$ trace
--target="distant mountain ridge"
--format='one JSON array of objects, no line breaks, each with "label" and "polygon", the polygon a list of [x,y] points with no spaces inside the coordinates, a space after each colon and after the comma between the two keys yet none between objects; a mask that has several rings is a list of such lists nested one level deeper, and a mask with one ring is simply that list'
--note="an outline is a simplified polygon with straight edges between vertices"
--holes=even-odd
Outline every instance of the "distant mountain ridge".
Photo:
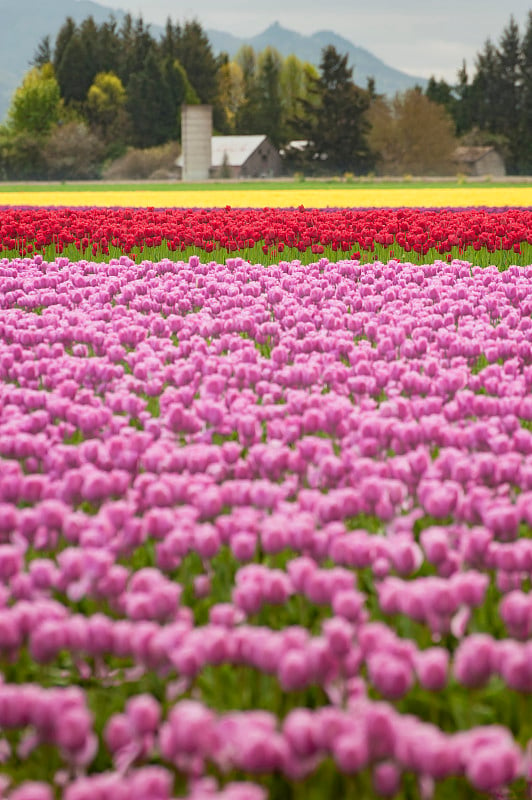
[{"label": "distant mountain ridge", "polygon": [[243,44],[248,44],[258,52],[269,46],[275,47],[284,57],[292,53],[302,60],[318,66],[321,58],[322,49],[328,45],[333,45],[342,55],[347,53],[349,57],[349,65],[354,68],[353,78],[358,85],[365,86],[369,77],[374,77],[377,92],[388,95],[392,95],[399,91],[404,91],[417,85],[426,88],[427,79],[409,75],[388,65],[369,51],[352,43],[347,39],[332,31],[319,31],[309,36],[284,28],[276,21],[263,32],[253,37],[239,37],[216,30],[205,29],[216,55],[224,50],[232,58]]},{"label": "distant mountain ridge", "polygon": [[[115,10],[90,0],[54,0],[50,3],[44,3],[40,0],[0,0],[0,120],[5,118],[13,93],[27,71],[38,44],[44,36],[50,35],[53,44],[59,30],[69,15],[77,24],[90,15],[100,24],[113,15],[120,24],[125,12]],[[329,44],[334,45],[340,53],[348,53],[350,66],[354,66],[354,79],[360,85],[365,86],[368,76],[375,77],[377,92],[393,94],[416,85],[425,86],[427,80],[408,75],[387,65],[367,50],[357,46],[341,36],[331,31],[322,31],[306,36],[284,28],[275,22],[261,34],[245,38],[215,30],[206,30],[215,53],[225,51],[232,57],[243,43],[248,44],[258,51],[270,45],[276,47],[283,56],[293,53],[301,59],[319,65],[322,48]],[[162,27],[150,24],[151,32],[158,37],[163,31]]]}]

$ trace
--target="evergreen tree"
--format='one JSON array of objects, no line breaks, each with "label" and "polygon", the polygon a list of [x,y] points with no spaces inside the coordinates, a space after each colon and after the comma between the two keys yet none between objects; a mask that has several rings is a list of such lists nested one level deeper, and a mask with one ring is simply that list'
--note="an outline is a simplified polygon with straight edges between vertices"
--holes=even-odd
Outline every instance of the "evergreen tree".
[{"label": "evergreen tree", "polygon": [[47,35],[42,38],[38,44],[33,57],[29,65],[40,68],[48,63],[52,63],[52,52],[51,39],[49,35]]},{"label": "evergreen tree", "polygon": [[[185,102],[188,106],[207,101],[202,99],[189,77],[187,70],[181,61],[181,57],[186,50],[183,46],[183,31],[179,25],[173,26],[170,18],[167,18],[164,34],[159,42],[158,51],[165,74],[172,98],[172,115],[173,123],[176,128],[176,135],[172,138],[181,139],[181,107]],[[225,120],[221,106],[217,109],[218,117],[217,122],[223,124]],[[218,95],[218,69],[216,65],[216,86],[212,98]],[[196,28],[193,35],[200,39],[206,38],[199,27],[199,34]],[[209,59],[213,56],[209,46]]]},{"label": "evergreen tree", "polygon": [[370,102],[372,102],[378,98],[379,96],[376,90],[376,82],[374,76],[368,76],[366,86],[366,90],[368,94]]},{"label": "evergreen tree", "polygon": [[[117,74],[120,66],[120,44],[116,18],[112,16],[109,20],[102,23],[97,29],[95,40],[95,56],[98,72],[112,72]],[[83,26],[81,26],[81,31],[83,35]]]},{"label": "evergreen tree", "polygon": [[71,29],[69,25],[65,31],[64,46],[59,47],[59,53],[57,42],[54,57],[55,72],[61,91],[61,95],[67,104],[73,104],[79,107],[84,103],[88,91],[97,73],[110,70],[111,56],[105,54],[104,50],[98,47],[99,29],[92,17],[88,17],[79,27],[75,27],[67,39],[67,34]]},{"label": "evergreen tree", "polygon": [[436,103],[444,107],[450,116],[454,119],[455,114],[456,98],[454,94],[453,87],[443,79],[437,80],[432,75],[429,79],[425,92],[426,97],[432,102]]},{"label": "evergreen tree", "polygon": [[118,74],[124,84],[127,85],[132,75],[143,71],[148,54],[156,49],[156,43],[149,30],[149,26],[145,25],[141,16],[134,22],[130,15],[126,15],[119,32],[120,52]]},{"label": "evergreen tree", "polygon": [[499,43],[498,52],[497,103],[495,110],[497,121],[497,132],[505,137],[508,142],[508,151],[507,170],[512,173],[518,171],[522,144],[518,122],[520,114],[521,76],[521,45],[518,26],[512,16],[508,25],[504,30]]},{"label": "evergreen tree", "polygon": [[172,95],[163,66],[157,56],[154,49],[148,51],[142,69],[132,74],[127,85],[127,102],[126,107],[132,120],[132,142],[136,147],[145,148],[161,144],[176,136],[176,120],[172,113],[175,109],[172,103]]},{"label": "evergreen tree", "polygon": [[170,17],[168,17],[166,21],[164,34],[161,39],[159,45],[161,57],[166,58],[176,59],[178,50],[178,41],[177,30],[175,30]]},{"label": "evergreen tree", "polygon": [[280,83],[280,78],[282,67],[282,60],[278,51],[268,46],[259,56],[256,82],[259,113],[255,123],[255,132],[266,134],[275,146],[279,147],[283,140],[282,127],[282,109]]},{"label": "evergreen tree", "polygon": [[499,133],[500,121],[497,116],[500,105],[499,57],[496,48],[490,39],[485,42],[484,49],[477,55],[475,73],[471,87],[472,118],[474,122],[480,129],[493,133]]},{"label": "evergreen tree", "polygon": [[521,75],[520,110],[518,125],[520,145],[519,171],[523,174],[532,174],[532,11],[528,13],[527,25],[522,39],[521,52]]},{"label": "evergreen tree", "polygon": [[[182,28],[177,24],[174,30],[175,44],[174,58],[177,58],[185,70],[189,80],[201,103],[215,105],[217,101],[217,94],[218,86],[217,79],[218,65],[207,36],[198,21],[185,22]],[[169,35],[167,30],[165,38]]]},{"label": "evergreen tree", "polygon": [[[327,171],[341,174],[345,172],[364,173],[371,167],[373,159],[367,140],[369,125],[367,114],[370,102],[368,93],[356,85],[352,79],[352,68],[347,67],[348,55],[341,56],[333,45],[323,49],[320,65],[320,74],[310,92],[310,98],[301,104],[305,113],[301,121],[305,139],[309,141],[307,152],[311,164],[323,163]],[[319,101],[319,105],[315,104],[313,96]]]},{"label": "evergreen tree", "polygon": [[243,45],[236,54],[235,58],[235,62],[241,70],[242,78],[242,86],[244,98],[235,115],[235,131],[239,134],[245,134],[256,133],[255,124],[259,110],[259,91],[257,79],[257,59],[256,54],[252,47],[248,45]]},{"label": "evergreen tree", "polygon": [[118,31],[119,47],[119,67],[118,74],[125,85],[128,73],[132,59],[132,52],[134,48],[134,27],[133,18],[130,13],[126,13],[122,19],[122,23]]},{"label": "evergreen tree", "polygon": [[[483,145],[495,145],[505,159],[507,170],[513,173],[523,171],[523,154],[526,150],[530,129],[523,121],[523,110],[526,103],[525,54],[527,46],[526,38],[521,42],[518,25],[512,16],[499,40],[498,48],[488,39],[476,59],[473,77],[470,83],[464,63],[458,74],[458,83],[454,89],[455,101],[453,113],[457,132],[468,144]],[[530,46],[532,52],[532,31]]]},{"label": "evergreen tree", "polygon": [[189,80],[186,72],[178,60],[168,57],[162,61],[162,75],[167,87],[168,97],[167,106],[162,111],[163,124],[168,133],[166,141],[170,139],[181,141],[181,106],[199,104],[199,99]]},{"label": "evergreen tree", "polygon": [[73,37],[76,33],[77,29],[75,22],[71,17],[67,17],[65,22],[60,29],[56,37],[54,48],[54,53],[52,62],[54,67],[55,74],[57,75],[58,68],[63,58],[65,50]]},{"label": "evergreen tree", "polygon": [[454,118],[457,136],[460,136],[471,130],[474,124],[474,112],[472,100],[472,88],[470,83],[465,59],[457,75],[457,83],[455,89],[456,101],[454,107]]}]

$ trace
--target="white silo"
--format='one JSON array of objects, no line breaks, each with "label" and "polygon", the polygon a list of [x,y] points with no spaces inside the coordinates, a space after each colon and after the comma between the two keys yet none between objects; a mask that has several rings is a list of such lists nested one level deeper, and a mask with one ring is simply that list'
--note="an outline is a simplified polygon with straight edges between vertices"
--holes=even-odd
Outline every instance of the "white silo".
[{"label": "white silo", "polygon": [[181,118],[183,169],[182,177],[184,181],[200,181],[208,179],[212,158],[211,149],[212,127],[212,105],[183,105],[182,109]]}]

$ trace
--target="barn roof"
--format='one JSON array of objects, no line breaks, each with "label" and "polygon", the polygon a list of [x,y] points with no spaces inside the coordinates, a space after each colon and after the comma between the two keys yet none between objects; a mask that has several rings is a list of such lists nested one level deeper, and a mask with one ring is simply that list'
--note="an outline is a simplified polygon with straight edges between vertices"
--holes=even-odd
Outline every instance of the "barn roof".
[{"label": "barn roof", "polygon": [[212,137],[211,143],[212,149],[212,167],[221,167],[224,162],[224,154],[226,157],[226,163],[231,166],[242,166],[247,160],[258,148],[267,139],[266,135],[231,135],[227,136],[218,136]]},{"label": "barn roof", "polygon": [[454,151],[454,160],[469,163],[473,163],[479,160],[491,152],[496,152],[494,146],[474,146],[468,147],[465,146],[459,147]]}]

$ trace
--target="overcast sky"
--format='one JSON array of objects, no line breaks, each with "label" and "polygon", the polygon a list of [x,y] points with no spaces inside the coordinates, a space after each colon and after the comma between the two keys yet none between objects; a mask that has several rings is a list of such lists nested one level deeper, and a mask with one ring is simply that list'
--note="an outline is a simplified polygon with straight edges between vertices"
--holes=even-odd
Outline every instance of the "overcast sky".
[{"label": "overcast sky", "polygon": [[525,24],[530,0],[509,0],[507,4],[497,0],[403,0],[340,0],[329,0],[319,7],[310,0],[267,0],[231,0],[230,4],[217,0],[184,0],[180,3],[170,0],[98,0],[102,5],[142,14],[146,22],[163,23],[169,14],[174,21],[197,18],[203,27],[227,31],[241,36],[258,34],[275,21],[286,27],[308,35],[322,29],[334,30],[357,45],[365,47],[391,66],[414,75],[428,77],[432,74],[453,80],[464,56],[470,64],[488,36],[497,41],[512,12],[521,26]]}]

